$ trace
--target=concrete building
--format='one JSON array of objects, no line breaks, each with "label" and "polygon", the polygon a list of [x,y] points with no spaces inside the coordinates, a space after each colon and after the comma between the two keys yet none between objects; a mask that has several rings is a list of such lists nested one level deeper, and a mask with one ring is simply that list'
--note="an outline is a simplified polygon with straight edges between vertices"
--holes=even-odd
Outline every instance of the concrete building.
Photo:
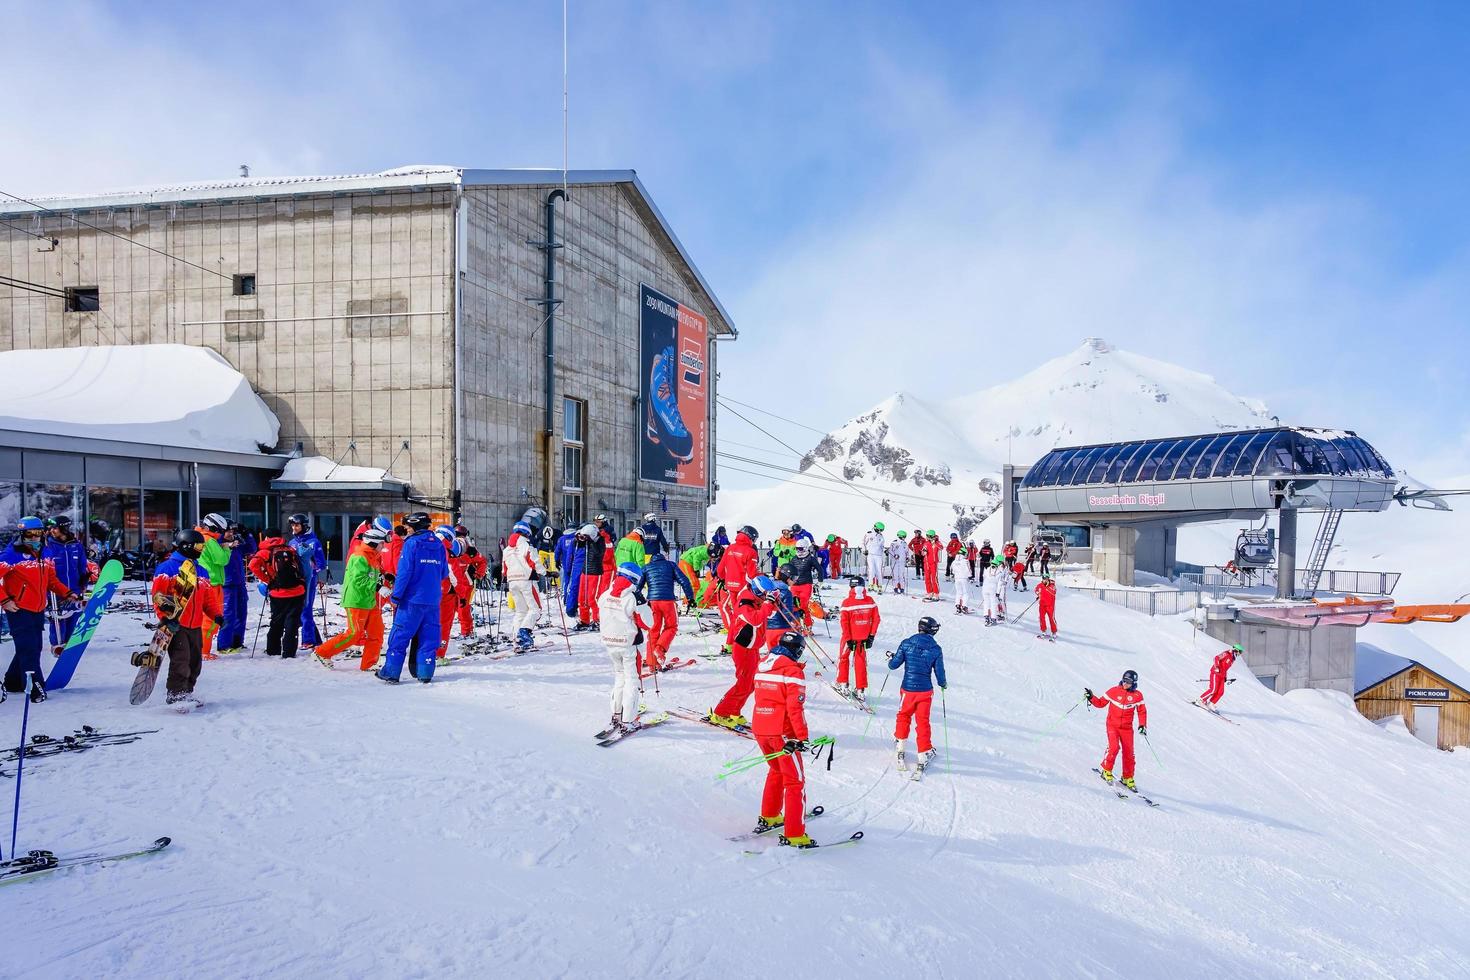
[{"label": "concrete building", "polygon": [[[619,526],[654,510],[680,542],[700,537],[713,492],[715,341],[736,337],[730,318],[633,171],[572,171],[563,190],[561,172],[412,167],[373,175],[246,179],[0,205],[0,350],[177,343],[213,349],[240,371],[280,421],[276,471],[294,454],[383,471],[381,481],[288,480],[273,485],[280,513],[303,509],[340,525],[361,514],[425,509],[462,517],[481,540],[498,538],[530,503],[541,504],[561,523],[607,512]],[[685,449],[677,483],[650,477],[638,460],[668,405],[649,405],[639,324],[649,295],[682,319],[707,323],[705,351],[680,350],[679,379],[704,386],[703,417],[682,420],[702,443],[700,455]]]}]

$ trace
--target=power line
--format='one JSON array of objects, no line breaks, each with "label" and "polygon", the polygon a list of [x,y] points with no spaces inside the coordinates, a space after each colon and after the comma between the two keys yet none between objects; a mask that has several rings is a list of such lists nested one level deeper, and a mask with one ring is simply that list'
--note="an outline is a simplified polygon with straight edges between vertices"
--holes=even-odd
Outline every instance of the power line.
[{"label": "power line", "polygon": [[[131,238],[82,220],[73,213],[67,215],[75,223],[173,260],[228,280],[230,276],[163,251]],[[54,209],[48,208],[0,189],[1,195],[26,204],[40,211],[53,214],[65,214]]]},{"label": "power line", "polygon": [[854,481],[813,475],[805,471],[759,460],[718,451],[715,455],[751,465],[761,466],[773,471],[798,475],[820,481],[854,487],[865,486],[869,489],[886,497],[901,497],[917,503],[951,506],[955,501],[930,497],[872,484],[859,484]]},{"label": "power line", "polygon": [[14,289],[38,293],[54,298],[60,298],[65,299],[67,295],[64,290],[42,284],[3,275],[0,275],[0,284]]},{"label": "power line", "polygon": [[23,234],[29,235],[43,241],[46,241],[54,245],[57,244],[57,240],[51,236],[28,230],[8,221],[0,220],[0,224],[3,224]]},{"label": "power line", "polygon": [[734,403],[779,420],[808,430],[824,436],[830,433],[776,414],[762,408],[721,395],[717,400]]}]

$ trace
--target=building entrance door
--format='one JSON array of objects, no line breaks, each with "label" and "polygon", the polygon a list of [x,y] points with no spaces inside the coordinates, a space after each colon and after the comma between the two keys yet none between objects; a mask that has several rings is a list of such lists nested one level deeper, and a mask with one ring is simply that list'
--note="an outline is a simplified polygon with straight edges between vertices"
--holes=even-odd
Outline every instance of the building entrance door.
[{"label": "building entrance door", "polygon": [[1440,706],[1416,704],[1413,709],[1414,735],[1422,741],[1435,748],[1439,748],[1439,734]]}]

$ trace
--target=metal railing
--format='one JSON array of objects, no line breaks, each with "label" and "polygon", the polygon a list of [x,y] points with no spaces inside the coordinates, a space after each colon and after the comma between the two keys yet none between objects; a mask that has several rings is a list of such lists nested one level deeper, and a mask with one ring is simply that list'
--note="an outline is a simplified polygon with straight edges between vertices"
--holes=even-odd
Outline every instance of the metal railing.
[{"label": "metal railing", "polygon": [[1199,590],[1140,590],[1121,588],[1095,587],[1069,587],[1065,588],[1068,593],[1087,594],[1102,601],[1151,616],[1174,615],[1202,606],[1204,593]]},{"label": "metal railing", "polygon": [[[1396,588],[1402,573],[1359,570],[1323,570],[1315,591],[1342,594],[1390,596]],[[1228,572],[1216,566],[1197,573],[1189,572],[1179,576],[1218,598],[1229,591],[1253,588],[1265,588],[1275,591],[1278,582],[1277,571],[1273,569],[1262,569],[1249,572]],[[1298,592],[1305,593],[1311,584],[1307,570],[1299,569],[1296,574],[1296,587]]]}]

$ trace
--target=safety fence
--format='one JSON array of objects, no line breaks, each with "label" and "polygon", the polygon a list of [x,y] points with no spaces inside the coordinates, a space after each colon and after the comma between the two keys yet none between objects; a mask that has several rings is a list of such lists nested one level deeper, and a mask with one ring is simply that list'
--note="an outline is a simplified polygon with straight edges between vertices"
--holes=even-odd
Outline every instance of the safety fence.
[{"label": "safety fence", "polygon": [[[1278,581],[1277,570],[1268,568],[1250,571],[1230,571],[1217,567],[1209,567],[1200,572],[1187,572],[1180,577],[1210,594],[1212,598],[1219,598],[1228,592],[1254,588],[1276,589]],[[1402,573],[1358,570],[1323,570],[1316,592],[1342,594],[1390,596],[1396,588]],[[1297,594],[1304,594],[1311,588],[1306,570],[1297,569],[1295,579]]]},{"label": "safety fence", "polygon": [[1202,605],[1204,594],[1199,590],[1146,590],[1100,587],[1069,587],[1065,591],[1070,594],[1086,594],[1107,603],[1152,616],[1165,615],[1174,615],[1187,612]]}]

